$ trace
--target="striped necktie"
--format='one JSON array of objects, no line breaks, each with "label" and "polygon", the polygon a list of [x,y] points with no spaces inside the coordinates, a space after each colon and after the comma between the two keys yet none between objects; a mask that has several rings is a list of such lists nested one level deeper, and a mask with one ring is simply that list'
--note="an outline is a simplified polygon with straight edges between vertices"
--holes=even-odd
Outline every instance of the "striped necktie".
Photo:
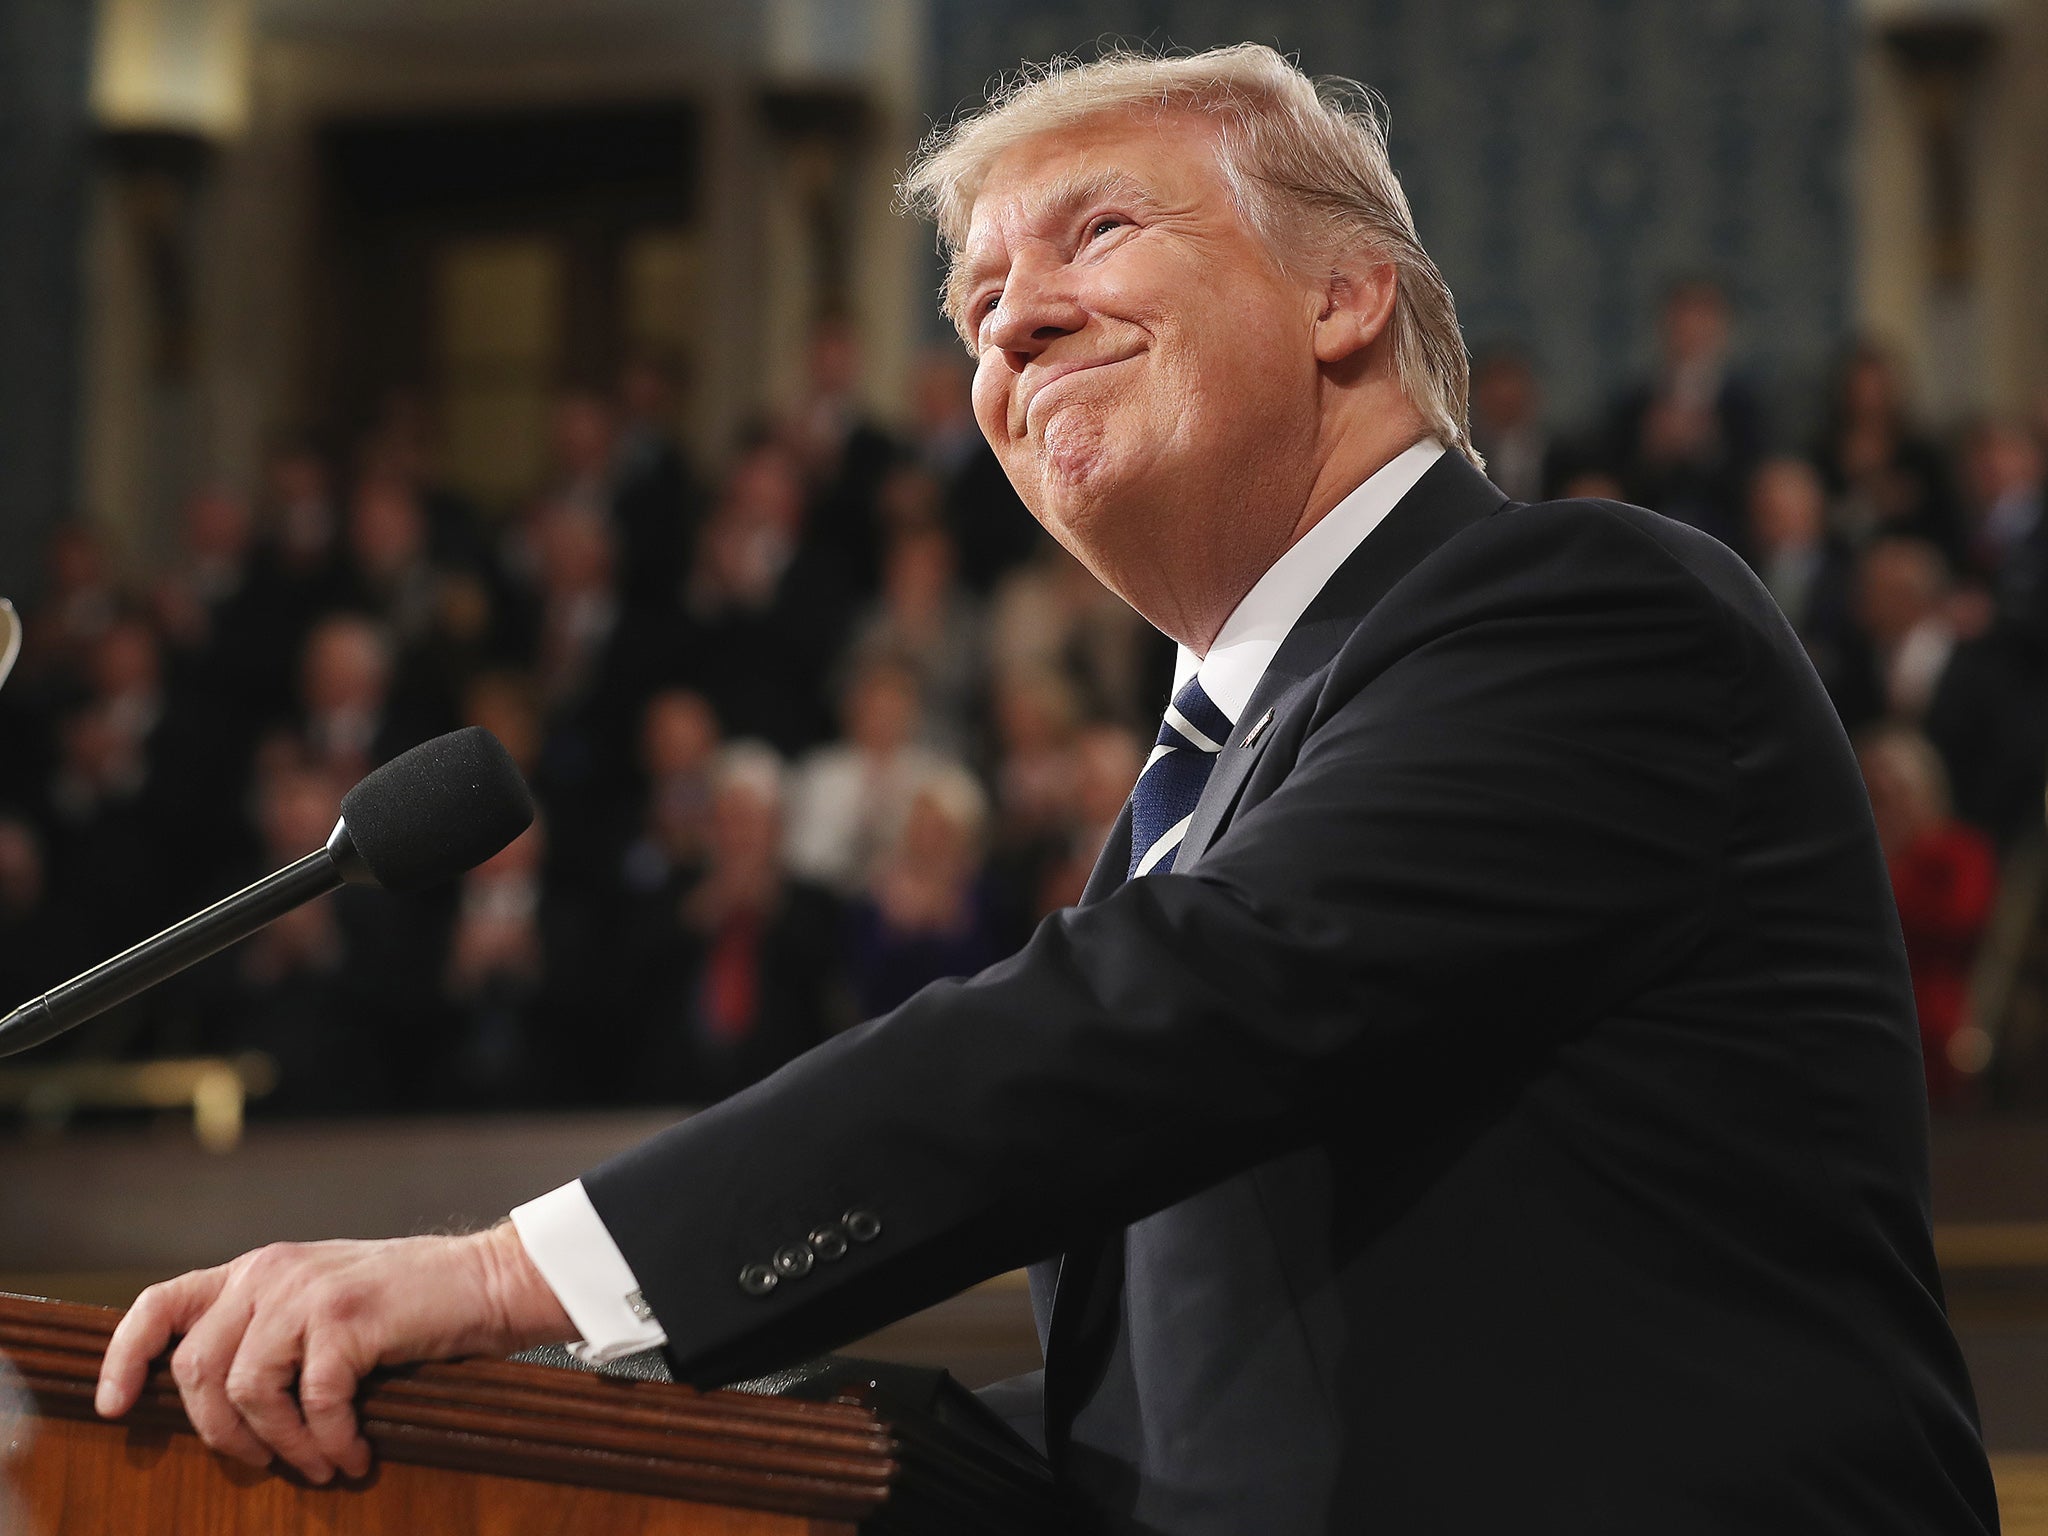
[{"label": "striped necktie", "polygon": [[1155,746],[1132,793],[1132,840],[1129,878],[1173,870],[1176,855],[1203,790],[1233,723],[1205,694],[1198,677],[1186,682],[1167,709]]}]

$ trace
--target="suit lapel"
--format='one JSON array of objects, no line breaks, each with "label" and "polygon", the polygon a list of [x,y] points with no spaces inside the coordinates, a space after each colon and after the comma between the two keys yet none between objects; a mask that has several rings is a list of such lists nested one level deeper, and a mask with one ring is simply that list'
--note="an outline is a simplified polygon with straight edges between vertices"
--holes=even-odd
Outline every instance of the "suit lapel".
[{"label": "suit lapel", "polygon": [[[1450,450],[1432,466],[1328,580],[1284,640],[1250,698],[1205,787],[1175,860],[1176,871],[1188,871],[1227,824],[1252,769],[1271,742],[1286,736],[1299,740],[1299,731],[1289,730],[1299,712],[1314,708],[1322,675],[1377,602],[1416,566],[1460,530],[1497,510],[1508,499],[1460,454]],[[1268,710],[1274,719],[1259,728]]]}]

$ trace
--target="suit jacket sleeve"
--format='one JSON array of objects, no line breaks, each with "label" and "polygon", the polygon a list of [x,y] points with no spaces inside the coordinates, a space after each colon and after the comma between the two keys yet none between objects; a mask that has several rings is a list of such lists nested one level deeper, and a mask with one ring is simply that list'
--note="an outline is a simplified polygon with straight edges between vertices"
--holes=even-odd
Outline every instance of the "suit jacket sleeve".
[{"label": "suit jacket sleeve", "polygon": [[[594,1170],[584,1181],[665,1329],[677,1372],[705,1383],[756,1373],[839,1344],[992,1274],[1062,1251],[1325,1134],[1370,1088],[1428,1073],[1494,1083],[1524,1073],[1687,956],[1710,903],[1730,799],[1729,693],[1754,650],[1732,613],[1658,539],[1593,503],[1504,512],[1460,534],[1417,567],[1365,618],[1324,675],[1305,728],[1258,765],[1231,823],[1188,872],[1144,878],[1044,921],[1022,953],[972,979],[930,986],[892,1013],[825,1044],[767,1081]],[[879,1217],[879,1233],[757,1296],[737,1278],[854,1207]]]}]

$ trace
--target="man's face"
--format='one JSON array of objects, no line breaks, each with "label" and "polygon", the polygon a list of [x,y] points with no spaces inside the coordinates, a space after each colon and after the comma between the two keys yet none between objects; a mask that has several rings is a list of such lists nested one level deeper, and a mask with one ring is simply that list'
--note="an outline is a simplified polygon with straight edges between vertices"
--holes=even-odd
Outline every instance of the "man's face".
[{"label": "man's face", "polygon": [[1216,162],[1212,131],[1197,119],[1114,116],[1025,142],[998,159],[976,200],[955,293],[958,319],[978,354],[973,397],[977,420],[1028,507],[1090,569],[1170,632],[1192,599],[1202,562],[1269,563],[1290,535],[1317,428],[1318,372],[1312,343],[1320,291],[1283,273],[1239,213]]}]

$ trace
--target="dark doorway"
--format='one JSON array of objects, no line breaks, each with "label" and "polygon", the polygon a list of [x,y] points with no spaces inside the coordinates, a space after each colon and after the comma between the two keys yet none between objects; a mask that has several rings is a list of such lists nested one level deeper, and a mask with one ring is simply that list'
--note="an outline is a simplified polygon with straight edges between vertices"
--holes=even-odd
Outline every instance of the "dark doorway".
[{"label": "dark doorway", "polygon": [[547,399],[562,386],[606,388],[630,353],[647,353],[689,378],[698,249],[699,115],[689,103],[657,102],[536,111],[386,118],[332,123],[319,136],[323,202],[306,397],[330,425],[352,434],[369,424],[397,391],[416,397],[438,430],[444,479],[488,507],[523,496],[539,467]]}]

